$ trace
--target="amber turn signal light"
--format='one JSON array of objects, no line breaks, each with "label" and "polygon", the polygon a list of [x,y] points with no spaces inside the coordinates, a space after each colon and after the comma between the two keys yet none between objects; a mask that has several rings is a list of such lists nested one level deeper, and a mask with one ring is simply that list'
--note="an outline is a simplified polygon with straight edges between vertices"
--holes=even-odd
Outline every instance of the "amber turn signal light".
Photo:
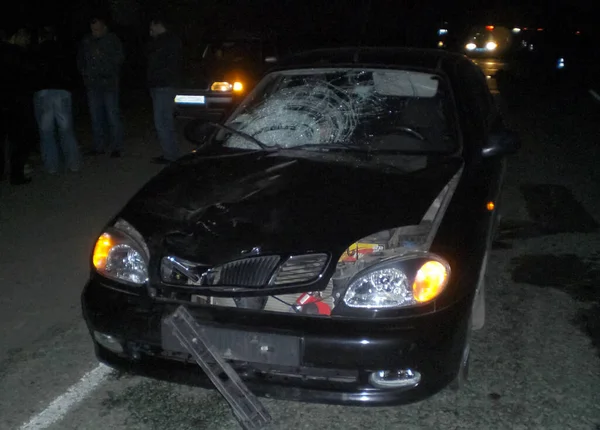
[{"label": "amber turn signal light", "polygon": [[431,260],[422,265],[416,276],[412,287],[415,300],[422,303],[430,301],[439,295],[444,289],[447,283],[448,277],[448,270],[443,264],[437,261]]}]

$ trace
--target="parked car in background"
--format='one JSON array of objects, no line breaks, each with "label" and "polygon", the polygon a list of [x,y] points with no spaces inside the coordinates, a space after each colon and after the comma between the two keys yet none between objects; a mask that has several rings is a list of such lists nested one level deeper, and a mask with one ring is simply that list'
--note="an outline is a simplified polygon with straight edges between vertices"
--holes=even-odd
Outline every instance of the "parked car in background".
[{"label": "parked car in background", "polygon": [[437,50],[389,48],[337,48],[312,51],[289,57],[263,78],[222,124],[206,125],[202,148],[170,165],[148,183],[103,229],[92,253],[90,278],[82,294],[83,311],[98,358],[108,365],[149,376],[211,386],[207,378],[194,364],[192,357],[163,322],[183,305],[253,393],[303,401],[363,405],[401,404],[427,398],[448,386],[461,387],[467,380],[472,330],[482,328],[485,318],[485,272],[497,223],[506,156],[518,150],[518,136],[506,129],[479,68],[463,55]]},{"label": "parked car in background", "polygon": [[268,66],[277,61],[277,51],[275,42],[270,38],[259,35],[244,33],[235,33],[224,37],[211,39],[204,46],[200,58],[191,58],[185,71],[184,85],[177,89],[175,101],[175,114],[177,118],[184,119],[220,120],[242,99],[246,96],[260,78]]}]

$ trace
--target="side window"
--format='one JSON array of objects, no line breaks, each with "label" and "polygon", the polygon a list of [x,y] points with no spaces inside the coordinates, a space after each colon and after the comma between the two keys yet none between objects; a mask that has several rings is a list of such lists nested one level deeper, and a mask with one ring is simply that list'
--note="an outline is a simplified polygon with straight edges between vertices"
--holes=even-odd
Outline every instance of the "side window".
[{"label": "side window", "polygon": [[464,153],[467,158],[474,160],[479,159],[481,152],[481,148],[488,136],[488,123],[491,113],[491,107],[487,85],[487,81],[484,75],[478,67],[473,64],[461,62],[455,65],[453,72],[454,77],[455,93],[459,106],[464,142]]},{"label": "side window", "polygon": [[490,94],[487,85],[486,77],[479,68],[472,67],[468,69],[467,78],[471,81],[470,90],[472,91],[474,100],[482,111],[482,118],[485,122],[485,126],[489,126],[489,122],[492,113],[491,111]]}]

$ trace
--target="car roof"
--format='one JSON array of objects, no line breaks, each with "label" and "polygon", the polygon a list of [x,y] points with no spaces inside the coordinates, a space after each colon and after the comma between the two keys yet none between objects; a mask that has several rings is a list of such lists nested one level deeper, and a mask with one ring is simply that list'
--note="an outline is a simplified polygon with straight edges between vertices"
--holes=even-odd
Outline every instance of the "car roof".
[{"label": "car roof", "polygon": [[444,70],[450,65],[460,63],[471,63],[465,55],[437,49],[397,47],[341,47],[339,48],[327,48],[311,50],[291,55],[281,60],[275,68],[280,70],[284,69],[314,67],[346,66],[351,65],[379,65],[387,67],[407,67],[434,70]]}]

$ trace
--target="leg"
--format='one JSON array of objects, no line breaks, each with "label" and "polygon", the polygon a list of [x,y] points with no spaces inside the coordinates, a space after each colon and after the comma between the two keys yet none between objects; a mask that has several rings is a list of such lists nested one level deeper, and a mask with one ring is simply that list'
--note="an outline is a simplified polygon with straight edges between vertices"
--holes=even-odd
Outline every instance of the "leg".
[{"label": "leg", "polygon": [[88,99],[88,104],[91,118],[93,135],[94,151],[99,152],[104,152],[105,148],[105,139],[104,135],[105,121],[105,114],[102,91],[95,89],[88,89],[87,93]]},{"label": "leg", "polygon": [[111,133],[112,143],[111,149],[120,153],[123,149],[123,130],[119,102],[119,89],[115,90],[107,91],[104,94],[104,101],[106,106],[106,110]]},{"label": "leg", "polygon": [[72,171],[79,171],[81,163],[81,156],[79,147],[75,136],[73,123],[72,110],[72,97],[70,92],[63,90],[56,90],[55,107],[55,116],[58,127],[61,148],[66,160],[67,167]]},{"label": "leg", "polygon": [[171,88],[153,88],[152,94],[155,125],[164,157],[170,161],[174,161],[180,157],[180,151],[175,131],[173,114],[174,108],[174,97],[175,91]]},{"label": "leg", "polygon": [[48,173],[54,173],[58,172],[59,166],[59,156],[55,138],[54,105],[53,100],[55,96],[52,90],[43,90],[34,93],[34,110],[40,136],[40,150],[44,166]]}]

